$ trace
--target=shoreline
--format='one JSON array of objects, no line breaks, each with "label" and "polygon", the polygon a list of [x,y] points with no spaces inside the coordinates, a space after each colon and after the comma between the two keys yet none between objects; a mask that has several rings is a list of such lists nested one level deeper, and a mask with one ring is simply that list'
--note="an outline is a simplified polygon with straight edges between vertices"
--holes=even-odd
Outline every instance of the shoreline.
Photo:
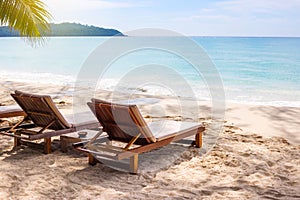
[{"label": "shoreline", "polygon": [[[15,76],[16,72],[8,71],[0,71],[0,75],[4,75],[0,78],[0,82],[3,87],[1,90],[6,87],[9,91],[13,92],[15,89],[14,85],[24,85],[25,89],[33,85],[41,85],[41,87],[46,87],[50,85],[56,88],[64,88],[65,92],[67,87],[70,94],[73,94],[76,81],[76,75],[53,74],[49,72],[45,73],[39,73],[23,72],[17,77]],[[279,100],[275,100],[269,101],[266,99],[262,99],[261,101],[255,100],[239,100],[230,98],[226,98],[227,95],[225,86],[224,85],[225,98],[226,104],[237,104],[249,106],[264,106],[279,107],[296,108],[300,108],[300,101],[290,100],[291,101]],[[159,92],[147,91],[147,89],[137,87],[137,88],[131,87],[133,88],[124,88],[125,91],[124,94],[131,93],[148,96],[164,96],[163,92]],[[102,87],[105,86],[105,88],[95,88],[95,90],[103,90],[109,92],[113,92],[114,87],[116,80],[113,78],[104,78]],[[211,99],[205,90],[205,96],[197,96],[197,101],[210,101]],[[33,79],[27,80],[28,76],[33,76]],[[182,97],[184,99],[188,99],[192,97]],[[50,76],[52,77],[51,81],[47,78]],[[234,88],[229,88],[227,92],[228,92]],[[170,95],[165,97],[171,97]],[[55,94],[55,91],[52,92]],[[193,92],[197,92],[197,90]]]},{"label": "shoreline", "polygon": [[[300,107],[260,105],[243,104],[239,103],[225,102],[225,113],[221,112],[221,117],[224,114],[225,125],[229,125],[236,126],[245,131],[255,133],[267,137],[283,137],[293,144],[300,145],[300,136],[298,128],[300,125]],[[211,118],[212,113],[212,103],[208,101],[202,100],[196,102],[188,98],[179,98],[168,96],[159,96],[139,93],[133,94],[114,92],[102,90],[97,90],[93,97],[109,100],[113,98],[113,101],[124,100],[120,102],[126,102],[127,99],[137,99],[141,102],[137,104],[144,116],[156,118],[168,116],[171,118],[177,118],[201,122],[201,119],[207,119]],[[38,85],[29,83],[11,82],[8,90],[5,85],[0,86],[1,96],[0,94],[1,105],[11,105],[15,103],[10,95],[14,90],[18,90],[30,93],[45,94],[50,95],[58,106],[65,114],[69,114],[76,110],[73,106],[73,90],[70,86],[56,85],[40,84]],[[90,99],[89,97],[84,97],[84,101],[80,106],[80,110],[88,111],[86,104]],[[195,105],[199,107],[195,112]]]}]

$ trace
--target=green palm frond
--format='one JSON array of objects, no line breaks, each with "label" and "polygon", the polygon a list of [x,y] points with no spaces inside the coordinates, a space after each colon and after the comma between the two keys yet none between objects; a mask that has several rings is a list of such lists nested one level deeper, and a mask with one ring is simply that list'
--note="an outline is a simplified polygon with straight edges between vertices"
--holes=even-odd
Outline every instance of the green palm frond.
[{"label": "green palm frond", "polygon": [[48,22],[51,18],[50,14],[45,8],[45,4],[40,0],[0,0],[0,25],[7,25],[16,30],[20,32],[20,36],[26,36],[30,41],[35,42],[44,36],[50,31],[50,26]]}]

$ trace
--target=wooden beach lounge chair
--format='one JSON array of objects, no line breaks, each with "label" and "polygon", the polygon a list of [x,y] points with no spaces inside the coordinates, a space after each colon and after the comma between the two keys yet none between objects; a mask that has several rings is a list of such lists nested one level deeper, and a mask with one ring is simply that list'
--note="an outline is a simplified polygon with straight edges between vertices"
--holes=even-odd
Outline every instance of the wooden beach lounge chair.
[{"label": "wooden beach lounge chair", "polygon": [[[169,144],[187,137],[195,135],[195,145],[200,148],[202,145],[202,132],[206,129],[197,123],[187,122],[177,122],[169,120],[147,123],[144,120],[136,105],[127,105],[115,104],[96,99],[92,99],[88,104],[91,109],[99,121],[103,128],[103,132],[106,132],[108,136],[108,140],[107,144],[94,141],[95,142],[83,142],[72,144],[76,149],[89,153],[89,164],[97,164],[97,157],[101,158],[117,160],[121,160],[126,158],[130,158],[129,165],[129,171],[132,173],[137,173],[138,167],[138,154],[152,150]],[[123,148],[111,145],[113,144],[109,141],[117,141],[125,143]],[[170,122],[171,126],[167,125]]]},{"label": "wooden beach lounge chair", "polygon": [[[46,154],[51,152],[51,137],[58,136],[63,134],[72,132],[88,128],[94,128],[99,127],[99,123],[96,119],[75,125],[68,122],[64,117],[59,111],[49,95],[40,95],[30,94],[18,91],[15,92],[12,96],[26,114],[24,118],[14,126],[7,130],[0,129],[0,134],[14,137],[14,146],[18,146],[24,141],[28,142],[37,140],[44,139],[44,151]],[[29,119],[32,123],[25,128],[21,126],[27,122],[27,124]]]}]

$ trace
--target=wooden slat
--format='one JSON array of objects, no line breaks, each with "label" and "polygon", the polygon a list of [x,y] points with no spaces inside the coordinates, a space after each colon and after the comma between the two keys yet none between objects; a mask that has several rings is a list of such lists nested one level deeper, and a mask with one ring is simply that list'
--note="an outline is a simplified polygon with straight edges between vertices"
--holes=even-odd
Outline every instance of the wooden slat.
[{"label": "wooden slat", "polygon": [[25,136],[17,135],[14,133],[4,132],[0,132],[0,134],[13,137],[21,139],[29,140],[29,136]]},{"label": "wooden slat", "polygon": [[140,132],[137,136],[133,137],[131,141],[124,147],[124,151],[127,151],[134,143],[141,135],[141,134]]},{"label": "wooden slat", "polygon": [[148,143],[155,142],[156,142],[156,139],[152,133],[144,119],[139,111],[139,110],[136,105],[128,107],[130,108],[130,114],[132,118],[137,126],[140,132],[140,134],[141,132]]},{"label": "wooden slat", "polygon": [[57,136],[67,133],[73,132],[76,131],[72,128],[68,128],[70,129],[65,129],[54,131],[47,132],[34,135],[30,135],[29,138],[30,140],[34,140],[41,139],[49,137]]},{"label": "wooden slat", "polygon": [[27,111],[27,113],[37,115],[48,117],[51,117],[52,115],[47,113],[39,112],[31,111]]},{"label": "wooden slat", "polygon": [[31,130],[27,129],[20,129],[15,132],[17,132],[21,133],[25,135],[35,135],[39,133],[36,131]]}]

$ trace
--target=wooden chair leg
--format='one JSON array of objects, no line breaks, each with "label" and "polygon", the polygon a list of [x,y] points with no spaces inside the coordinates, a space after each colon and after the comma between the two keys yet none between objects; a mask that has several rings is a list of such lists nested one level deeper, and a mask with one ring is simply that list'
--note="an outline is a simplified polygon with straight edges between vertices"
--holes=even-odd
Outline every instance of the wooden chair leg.
[{"label": "wooden chair leg", "polygon": [[65,138],[60,137],[60,139],[61,151],[64,153],[68,152],[67,151],[67,142]]},{"label": "wooden chair leg", "polygon": [[130,173],[135,174],[137,174],[138,166],[138,154],[134,154],[131,158],[130,156]]},{"label": "wooden chair leg", "polygon": [[96,165],[97,163],[97,159],[90,153],[88,153],[88,163],[91,165]]},{"label": "wooden chair leg", "polygon": [[[16,137],[14,137],[14,147],[20,146],[21,144],[21,139]],[[13,133],[16,135],[22,135],[19,133]]]},{"label": "wooden chair leg", "polygon": [[201,148],[202,146],[202,132],[198,132],[195,136],[195,143],[196,147]]},{"label": "wooden chair leg", "polygon": [[47,154],[51,153],[51,137],[49,138],[44,138],[44,153]]}]

